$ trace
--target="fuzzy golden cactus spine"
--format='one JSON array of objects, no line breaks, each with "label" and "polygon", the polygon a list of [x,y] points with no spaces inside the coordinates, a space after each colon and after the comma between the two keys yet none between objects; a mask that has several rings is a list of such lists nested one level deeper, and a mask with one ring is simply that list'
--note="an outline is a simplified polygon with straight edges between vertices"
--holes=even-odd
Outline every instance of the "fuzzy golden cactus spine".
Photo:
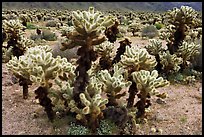
[{"label": "fuzzy golden cactus spine", "polygon": [[175,26],[175,32],[171,34],[170,38],[168,39],[172,39],[172,41],[168,43],[167,42],[168,49],[170,52],[170,54],[174,54],[182,44],[182,43],[186,36],[186,32],[188,31],[188,27],[193,27],[197,25],[198,19],[196,17],[198,13],[191,7],[185,6],[181,6],[181,8],[180,9],[176,8],[173,9],[168,11],[167,14],[168,23],[169,23]]},{"label": "fuzzy golden cactus spine", "polygon": [[170,84],[167,80],[165,80],[161,77],[158,78],[158,71],[156,70],[151,71],[141,70],[140,71],[134,72],[131,74],[133,78],[133,81],[137,83],[137,88],[140,92],[136,95],[141,99],[136,103],[136,106],[138,110],[136,113],[136,118],[141,118],[143,119],[145,115],[145,108],[147,108],[151,105],[150,100],[146,99],[149,98],[153,95],[157,95],[161,94],[155,89],[157,88],[166,86]]},{"label": "fuzzy golden cactus spine", "polygon": [[67,35],[67,38],[70,39],[68,43],[64,43],[62,49],[63,50],[69,49],[74,47],[76,46],[80,46],[76,54],[80,56],[77,62],[78,65],[75,72],[76,72],[76,79],[74,85],[74,98],[77,103],[79,103],[78,105],[82,107],[82,105],[80,102],[79,94],[84,92],[89,80],[89,76],[88,76],[87,72],[91,67],[91,63],[97,59],[97,57],[96,53],[93,49],[93,46],[96,45],[100,44],[106,40],[105,36],[101,33],[106,29],[104,28],[109,27],[114,24],[114,19],[110,16],[106,17],[102,17],[100,12],[96,12],[94,11],[94,7],[90,7],[88,11],[82,11],[82,12],[78,10],[72,12],[72,23],[75,29],[75,30]]}]

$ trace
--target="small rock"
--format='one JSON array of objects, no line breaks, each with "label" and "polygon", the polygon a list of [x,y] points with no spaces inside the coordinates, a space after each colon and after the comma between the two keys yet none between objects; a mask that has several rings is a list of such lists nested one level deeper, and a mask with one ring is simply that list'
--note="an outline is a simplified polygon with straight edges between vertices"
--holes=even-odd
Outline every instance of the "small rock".
[{"label": "small rock", "polygon": [[166,104],[166,101],[165,101],[160,98],[159,97],[156,101],[156,103],[161,104]]},{"label": "small rock", "polygon": [[38,114],[34,112],[32,115],[33,115],[33,118],[37,118],[38,116]]},{"label": "small rock", "polygon": [[10,86],[14,84],[10,81],[5,81],[4,86]]},{"label": "small rock", "polygon": [[18,79],[14,76],[11,76],[11,80],[13,84],[14,84],[18,83]]},{"label": "small rock", "polygon": [[27,134],[23,131],[21,131],[17,134],[20,135],[25,135]]}]

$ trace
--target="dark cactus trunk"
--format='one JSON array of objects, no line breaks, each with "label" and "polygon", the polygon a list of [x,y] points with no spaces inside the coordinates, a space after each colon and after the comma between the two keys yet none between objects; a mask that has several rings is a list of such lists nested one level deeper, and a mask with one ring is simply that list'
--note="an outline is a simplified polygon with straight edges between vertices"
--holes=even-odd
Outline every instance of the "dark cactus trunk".
[{"label": "dark cactus trunk", "polygon": [[46,112],[48,117],[51,122],[53,122],[55,115],[54,111],[53,111],[52,107],[54,107],[54,105],[53,105],[51,100],[48,96],[48,88],[46,87],[39,87],[39,88],[35,90],[36,97],[34,98],[39,99],[40,105],[44,107],[45,112]]},{"label": "dark cactus trunk", "polygon": [[128,93],[129,91],[129,96],[127,100],[128,101],[127,106],[127,108],[129,108],[133,107],[134,103],[135,95],[136,95],[138,91],[137,90],[136,84],[133,80],[132,83],[130,87],[129,88]]},{"label": "dark cactus trunk", "polygon": [[118,27],[119,23],[116,21],[115,20],[115,24],[109,28],[108,27],[105,31],[105,34],[108,39],[108,41],[111,41],[109,42],[114,43],[115,42],[117,38],[117,34],[119,33]]},{"label": "dark cactus trunk", "polygon": [[135,107],[136,106],[138,110],[136,113],[136,118],[141,118],[141,120],[143,120],[145,116],[145,108],[149,108],[147,107],[151,106],[150,100],[146,98],[150,98],[150,95],[148,94],[144,91],[145,92],[141,92],[136,96],[139,96],[137,97],[141,99],[136,103]]},{"label": "dark cactus trunk", "polygon": [[121,54],[122,56],[125,52],[126,48],[126,46],[132,46],[130,44],[132,43],[127,39],[124,40],[119,42],[120,43],[120,47],[118,48],[116,53],[117,53],[115,57],[112,62],[112,64],[118,63],[121,59]]},{"label": "dark cactus trunk", "polygon": [[168,49],[170,53],[170,54],[174,54],[182,44],[182,43],[186,36],[185,33],[185,28],[184,24],[181,24],[174,34],[173,36],[173,40],[174,39],[172,44],[170,43],[167,44]]},{"label": "dark cactus trunk", "polygon": [[23,86],[23,99],[27,99],[28,97],[28,85],[31,85],[33,83],[31,81],[22,77],[20,77],[19,80],[19,85],[22,86]]},{"label": "dark cactus trunk", "polygon": [[73,88],[74,98],[75,102],[77,102],[79,108],[83,108],[83,106],[80,100],[80,96],[79,98],[80,93],[84,93],[86,87],[89,82],[89,76],[87,72],[91,67],[91,63],[97,59],[97,55],[96,54],[93,50],[92,45],[92,39],[88,37],[86,41],[87,44],[78,49],[77,53],[80,57],[77,61],[78,65],[75,71],[77,77],[74,83],[74,90]]}]

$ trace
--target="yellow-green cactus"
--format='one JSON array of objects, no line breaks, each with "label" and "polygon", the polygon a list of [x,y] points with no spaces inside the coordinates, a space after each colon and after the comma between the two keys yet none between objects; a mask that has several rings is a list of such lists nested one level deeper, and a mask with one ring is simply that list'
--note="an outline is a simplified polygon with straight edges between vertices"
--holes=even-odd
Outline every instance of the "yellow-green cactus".
[{"label": "yellow-green cactus", "polygon": [[94,132],[99,125],[99,121],[103,116],[103,114],[102,109],[103,111],[106,107],[107,102],[108,104],[108,99],[103,98],[101,95],[102,88],[102,84],[99,83],[95,77],[91,77],[89,85],[86,88],[86,89],[84,93],[80,93],[79,97],[83,107],[81,108],[78,107],[76,101],[75,103],[74,99],[69,102],[68,105],[70,109],[71,112],[73,112],[77,113],[76,118],[77,120],[81,121],[86,125],[88,125]]},{"label": "yellow-green cactus", "polygon": [[149,54],[145,48],[141,48],[141,49],[137,47],[131,46],[133,47],[128,47],[127,45],[124,55],[121,56],[121,59],[119,63],[121,65],[126,69],[133,71],[131,72],[135,71],[144,70],[149,70],[153,69],[156,65],[157,64],[156,60],[154,56]]},{"label": "yellow-green cactus", "polygon": [[[25,28],[21,23],[19,20],[8,20],[10,21],[5,20],[3,23],[3,29],[5,34],[6,32],[7,38],[7,44],[6,49],[8,49],[3,51],[7,52],[12,53],[13,56],[17,56],[17,58],[25,53],[27,47],[31,47],[36,45],[35,44],[33,41],[26,38],[22,35],[24,34],[23,29],[25,29]],[[10,55],[12,54],[4,53],[2,54],[6,55]],[[10,56],[6,58],[11,58],[11,56]]]},{"label": "yellow-green cactus", "polygon": [[154,55],[155,55],[155,56],[159,54],[159,52],[161,52],[165,50],[166,49],[166,45],[165,47],[163,46],[162,45],[162,41],[159,41],[155,39],[152,39],[148,41],[151,43],[144,47],[147,49],[147,50],[149,54]]},{"label": "yellow-green cactus", "polygon": [[108,71],[109,70],[103,70],[99,72],[99,80],[102,81],[105,86],[104,87],[104,91],[106,92],[109,99],[109,105],[113,105],[114,106],[118,105],[117,101],[115,100],[120,98],[125,95],[126,95],[126,92],[120,93],[120,91],[124,88],[129,87],[131,85],[131,81],[126,81],[124,77],[123,78],[123,74],[125,70],[121,68],[117,65],[114,65],[113,72],[112,76]]},{"label": "yellow-green cactus", "polygon": [[15,37],[20,37],[23,33],[23,31],[22,30],[26,28],[21,24],[20,20],[4,20],[2,26],[4,28],[5,34],[6,32],[9,38],[12,37],[10,36],[17,38]]},{"label": "yellow-green cactus", "polygon": [[85,89],[89,82],[89,76],[87,72],[91,67],[93,61],[97,61],[96,60],[98,56],[94,50],[94,46],[103,43],[106,39],[105,35],[102,33],[105,31],[106,27],[110,27],[111,26],[115,23],[115,19],[111,16],[104,16],[101,12],[97,11],[94,11],[94,7],[90,7],[88,11],[81,11],[77,10],[72,12],[72,23],[75,29],[66,35],[68,39],[68,43],[62,43],[62,47],[61,50],[64,50],[73,48],[77,46],[81,46],[80,47],[77,52],[77,55],[79,55],[77,62],[78,65],[75,72],[76,74],[76,79],[74,83],[74,99],[78,104],[79,102],[78,107],[83,105],[80,101],[79,95],[85,91]]},{"label": "yellow-green cactus", "polygon": [[179,48],[177,52],[176,53],[177,56],[182,58],[183,60],[182,68],[184,69],[188,66],[187,61],[189,61],[196,55],[200,53],[199,50],[201,47],[201,45],[200,44],[196,44],[192,42],[190,43],[188,43],[184,41],[180,47]]},{"label": "yellow-green cactus", "polygon": [[139,118],[144,118],[145,112],[145,108],[147,108],[151,105],[150,100],[146,99],[153,95],[157,95],[161,94],[155,89],[157,88],[167,86],[170,84],[167,80],[165,80],[161,77],[158,78],[158,72],[157,70],[153,70],[152,72],[144,70],[140,70],[140,71],[132,73],[133,80],[136,84],[137,82],[137,88],[140,92],[136,95],[141,99],[136,103],[136,106],[138,110],[136,113],[136,117]]},{"label": "yellow-green cactus", "polygon": [[162,46],[162,41],[159,41],[155,39],[153,39],[149,40],[150,44],[147,46],[145,46],[145,47],[149,53],[150,54],[155,56],[157,63],[156,67],[154,68],[160,72],[161,70],[162,64],[161,66],[159,54],[160,52],[164,52],[166,49],[166,47]]},{"label": "yellow-green cactus", "polygon": [[[46,110],[49,119],[52,120],[54,119],[54,113],[52,109],[53,105],[54,106],[51,102],[52,102],[48,96],[49,92],[49,90],[52,86],[52,83],[49,81],[55,79],[59,77],[60,78],[72,78],[74,77],[74,73],[75,67],[70,64],[72,63],[67,62],[67,58],[62,58],[58,55],[57,58],[53,58],[52,55],[51,51],[52,49],[48,46],[36,46],[31,48],[30,48],[26,51],[25,55],[20,56],[18,60],[17,57],[12,58],[7,64],[8,69],[14,73],[16,75],[35,83],[39,84],[39,86],[37,90],[35,90],[36,96],[37,94],[36,98],[39,98],[40,104],[45,107],[45,112]],[[65,76],[66,74],[67,72],[70,76]]]},{"label": "yellow-green cactus", "polygon": [[178,72],[180,68],[180,64],[184,63],[183,62],[183,60],[180,56],[179,58],[176,54],[171,55],[169,52],[170,51],[165,51],[167,52],[160,52],[159,54],[160,60],[160,64],[161,62],[163,72],[167,73],[165,74],[176,72]]},{"label": "yellow-green cactus", "polygon": [[195,23],[199,20],[196,17],[198,13],[191,7],[187,6],[181,6],[179,10],[178,8],[173,8],[173,9],[168,11],[167,14],[167,16],[166,16],[168,20],[169,23],[174,25],[177,26],[181,24],[186,24],[192,26],[197,24]]},{"label": "yellow-green cactus", "polygon": [[105,42],[105,36],[101,35],[102,32],[105,31],[105,28],[108,27],[112,26],[114,23],[114,18],[110,16],[108,16],[102,17],[102,13],[98,11],[94,12],[94,7],[90,7],[88,11],[82,11],[82,12],[78,10],[72,12],[72,22],[75,29],[69,38],[70,39],[69,43],[63,44],[62,46],[62,50],[64,50],[72,48],[76,46],[83,46],[85,43],[86,45],[87,37],[91,37],[89,38],[92,39],[92,45],[96,45],[101,44],[104,40]]},{"label": "yellow-green cactus", "polygon": [[113,43],[109,42],[110,41],[106,41],[101,44],[95,46],[94,49],[98,54],[100,56],[100,60],[99,61],[100,67],[102,70],[107,69],[109,69],[112,65],[112,59],[114,55],[113,48],[114,50],[114,46]]},{"label": "yellow-green cactus", "polygon": [[174,25],[175,27],[174,26],[175,31],[172,33],[171,34],[169,38],[170,42],[167,43],[168,48],[170,52],[170,54],[174,54],[182,44],[183,40],[184,41],[187,34],[189,28],[192,28],[198,26],[199,19],[197,18],[198,12],[196,11],[191,7],[185,6],[181,6],[181,8],[180,9],[176,8],[173,9],[168,11],[166,15],[166,16],[168,23]]}]

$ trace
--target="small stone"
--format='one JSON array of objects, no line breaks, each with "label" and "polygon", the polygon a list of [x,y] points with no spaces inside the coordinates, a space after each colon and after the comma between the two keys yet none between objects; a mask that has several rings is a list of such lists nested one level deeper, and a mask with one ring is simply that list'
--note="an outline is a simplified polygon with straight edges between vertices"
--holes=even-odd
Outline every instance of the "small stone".
[{"label": "small stone", "polygon": [[18,79],[14,76],[11,76],[11,80],[13,84],[14,84],[18,83]]},{"label": "small stone", "polygon": [[23,131],[21,131],[17,134],[20,135],[24,135],[27,134]]},{"label": "small stone", "polygon": [[33,114],[33,118],[37,118],[38,116],[38,114],[34,112]]},{"label": "small stone", "polygon": [[156,101],[156,103],[161,104],[166,104],[166,101],[165,101],[160,98],[159,97]]},{"label": "small stone", "polygon": [[152,127],[151,130],[151,132],[155,133],[156,131],[156,129]]},{"label": "small stone", "polygon": [[156,132],[160,132],[158,133],[162,134],[163,130],[161,129],[157,129]]}]

